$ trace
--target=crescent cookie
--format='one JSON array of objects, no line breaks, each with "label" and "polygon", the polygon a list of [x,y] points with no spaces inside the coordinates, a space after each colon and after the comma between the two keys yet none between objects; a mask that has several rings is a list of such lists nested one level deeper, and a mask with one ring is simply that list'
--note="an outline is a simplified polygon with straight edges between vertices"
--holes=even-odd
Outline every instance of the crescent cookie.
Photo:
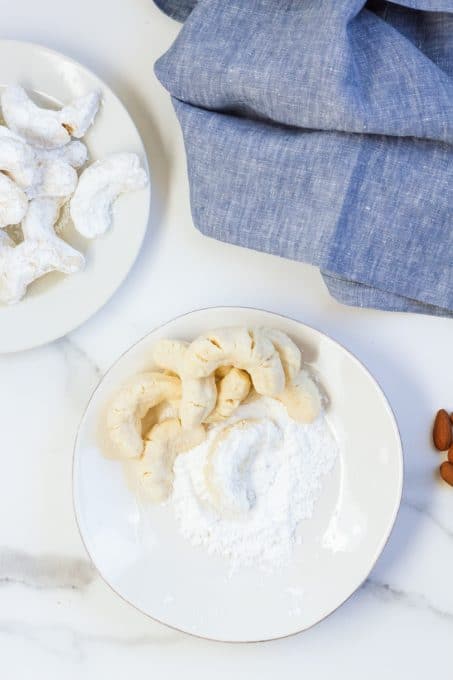
[{"label": "crescent cookie", "polygon": [[174,477],[173,468],[176,457],[181,453],[193,448],[202,442],[206,435],[204,428],[199,426],[188,431],[183,429],[179,419],[168,419],[163,422],[155,425],[150,432],[147,438],[143,455],[135,464],[137,465],[136,471],[141,489],[149,501],[158,503],[164,501],[171,493]]},{"label": "crescent cookie", "polygon": [[179,378],[155,372],[145,372],[136,376],[123,386],[113,399],[108,410],[106,421],[108,433],[113,449],[112,456],[120,459],[137,458],[142,455],[144,448],[144,442],[142,438],[142,420],[150,409],[164,402],[179,399],[181,394],[181,384]]},{"label": "crescent cookie", "polygon": [[277,351],[273,344],[263,333],[258,330],[239,327],[231,327],[216,330],[201,336],[192,342],[186,352],[184,363],[184,374],[196,378],[206,377],[212,374],[221,366],[230,365],[246,371],[250,374],[254,388],[260,395],[274,396],[282,392],[285,386],[285,376],[281,360]]},{"label": "crescent cookie", "polygon": [[322,408],[322,397],[319,389],[307,370],[303,369],[297,374],[293,380],[277,398],[280,401],[286,406],[289,416],[299,423],[311,423],[317,418]]},{"label": "crescent cookie", "polygon": [[180,417],[183,427],[187,429],[197,426],[206,420],[215,407],[217,399],[217,392],[214,374],[205,377],[195,378],[186,375],[184,368],[185,355],[189,344],[183,341],[162,339],[156,343],[153,349],[153,359],[159,368],[172,372],[181,378],[182,386],[182,391],[180,407]]}]

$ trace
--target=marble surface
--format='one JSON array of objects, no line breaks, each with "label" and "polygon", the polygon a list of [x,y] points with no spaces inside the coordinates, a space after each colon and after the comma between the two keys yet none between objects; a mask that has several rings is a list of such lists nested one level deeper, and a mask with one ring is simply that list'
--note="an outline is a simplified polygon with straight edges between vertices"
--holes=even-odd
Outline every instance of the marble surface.
[{"label": "marble surface", "polygon": [[[176,36],[178,25],[160,13],[149,0],[79,0],[62,8],[52,0],[17,0],[12,4],[2,0],[2,37],[40,42],[80,60],[106,80],[127,104],[147,145],[155,183],[155,208],[145,244],[133,271],[114,298],[83,327],[51,345],[15,355],[0,356],[0,454],[3,465],[0,477],[0,669],[5,680],[108,677],[113,679],[145,674],[166,678],[297,678],[376,678],[451,678],[451,642],[453,638],[453,490],[436,480],[438,456],[431,448],[429,434],[433,412],[443,405],[453,410],[453,374],[452,367],[453,325],[451,320],[344,308],[330,299],[319,275],[313,268],[211,241],[201,236],[191,224],[182,140],[168,97],[153,77],[152,64]],[[358,354],[380,381],[395,411],[402,434],[406,465],[403,503],[390,542],[367,582],[344,606],[324,622],[304,634],[271,644],[227,645],[194,639],[148,620],[117,597],[96,574],[83,549],[74,520],[71,491],[72,446],[81,412],[101,375],[122,351],[153,327],[178,314],[195,308],[223,304],[257,306],[292,316],[323,329]]]}]

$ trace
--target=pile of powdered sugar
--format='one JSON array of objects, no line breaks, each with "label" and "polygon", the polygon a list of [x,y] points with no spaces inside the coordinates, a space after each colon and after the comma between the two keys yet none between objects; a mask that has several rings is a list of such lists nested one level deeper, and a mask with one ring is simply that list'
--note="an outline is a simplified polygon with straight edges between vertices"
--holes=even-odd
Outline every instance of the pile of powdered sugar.
[{"label": "pile of powdered sugar", "polygon": [[[175,475],[172,502],[179,528],[184,537],[194,545],[204,546],[208,553],[229,558],[232,572],[243,566],[253,566],[270,571],[291,562],[299,522],[312,516],[316,502],[321,492],[323,477],[331,470],[338,452],[338,447],[323,415],[310,425],[301,425],[290,419],[283,404],[271,398],[259,398],[238,408],[233,417],[210,430],[206,442],[177,458],[174,469]],[[246,423],[245,428],[228,426],[241,421]]]}]

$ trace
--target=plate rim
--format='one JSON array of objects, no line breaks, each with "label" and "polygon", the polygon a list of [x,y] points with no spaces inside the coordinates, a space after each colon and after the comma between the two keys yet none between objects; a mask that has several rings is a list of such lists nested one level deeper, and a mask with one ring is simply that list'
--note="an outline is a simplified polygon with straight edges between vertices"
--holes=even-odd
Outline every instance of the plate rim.
[{"label": "plate rim", "polygon": [[122,99],[111,86],[95,71],[73,57],[39,42],[9,38],[0,38],[0,50],[2,44],[41,51],[64,60],[92,76],[102,87],[107,89],[112,97],[117,100],[129,119],[131,125],[136,133],[142,147],[141,160],[147,173],[149,181],[145,189],[148,195],[145,227],[142,234],[136,251],[123,275],[118,279],[110,292],[97,307],[82,318],[63,332],[53,333],[46,339],[40,340],[38,342],[24,343],[19,346],[8,349],[0,349],[0,355],[15,354],[42,347],[61,339],[78,329],[97,314],[113,297],[126,280],[135,264],[141,251],[149,227],[151,210],[152,193],[151,172],[147,150],[142,137],[134,119]]},{"label": "plate rim", "polygon": [[[340,342],[318,328],[288,315],[250,306],[219,305],[199,308],[177,315],[154,327],[123,351],[103,373],[90,395],[79,421],[73,447],[71,474],[72,502],[74,517],[83,546],[97,574],[113,593],[137,611],[153,621],[162,625],[176,632],[182,633],[198,639],[225,644],[247,645],[268,642],[290,638],[308,631],[326,620],[342,607],[364,584],[375,567],[386,547],[393,532],[401,506],[404,480],[404,450],[400,431],[394,410],[382,386],[364,363],[350,350]],[[82,426],[95,395],[106,377],[122,359],[126,355],[149,336],[173,322],[196,313],[219,310],[227,312],[244,311],[260,312],[291,321],[303,326],[325,338],[339,347],[362,368],[375,384],[382,396],[393,425],[398,446],[399,473],[397,498],[388,529],[383,536],[375,553],[374,559],[367,572],[351,593],[330,611],[308,626],[287,634],[259,639],[243,640],[218,638],[199,634],[176,626],[160,619],[141,608],[118,591],[105,577],[96,563],[84,539],[79,518],[75,487],[77,449]]]}]

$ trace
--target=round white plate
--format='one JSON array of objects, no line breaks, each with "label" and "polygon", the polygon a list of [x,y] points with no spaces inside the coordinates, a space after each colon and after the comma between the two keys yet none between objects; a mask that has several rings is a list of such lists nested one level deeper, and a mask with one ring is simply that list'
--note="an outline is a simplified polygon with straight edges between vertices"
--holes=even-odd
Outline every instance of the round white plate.
[{"label": "round white plate", "polygon": [[[69,276],[52,273],[33,283],[22,301],[12,306],[0,305],[0,353],[11,352],[30,348],[56,339],[66,334],[88,319],[109,299],[128,273],[140,249],[147,228],[150,199],[150,187],[120,196],[114,207],[114,222],[111,229],[102,237],[94,240],[86,240],[74,231],[63,233],[65,240],[83,252],[86,258],[86,267],[82,272]],[[145,151],[137,129],[124,106],[108,86],[86,68],[65,56],[41,46],[23,42],[0,40],[0,87],[17,83],[50,103],[63,104],[94,89],[102,91],[103,103],[93,126],[84,139],[89,149],[91,160],[97,160],[109,153],[120,151],[136,152],[140,156],[144,167],[148,169]]]},{"label": "round white plate", "polygon": [[[283,637],[306,629],[323,619],[345,601],[365,580],[384,547],[395,520],[402,491],[403,463],[399,433],[390,407],[378,384],[360,362],[338,343],[311,327],[275,314],[246,308],[211,308],[184,315],[153,331],[125,353],[106,374],[91,398],[82,420],[75,446],[73,480],[75,510],[81,534],[88,552],[103,578],[119,595],[148,615],[168,625],[195,635],[225,641],[258,641]],[[103,458],[99,446],[99,424],[105,404],[128,377],[150,366],[150,351],[157,338],[167,337],[190,340],[209,329],[230,325],[255,326],[265,325],[286,331],[304,350],[305,358],[319,374],[329,397],[328,418],[339,444],[340,456],[334,469],[324,481],[323,490],[313,517],[303,522],[300,528],[303,543],[296,548],[294,563],[271,575],[249,567],[229,578],[228,563],[188,544],[178,533],[170,505],[141,510],[125,484],[120,464]]]}]

